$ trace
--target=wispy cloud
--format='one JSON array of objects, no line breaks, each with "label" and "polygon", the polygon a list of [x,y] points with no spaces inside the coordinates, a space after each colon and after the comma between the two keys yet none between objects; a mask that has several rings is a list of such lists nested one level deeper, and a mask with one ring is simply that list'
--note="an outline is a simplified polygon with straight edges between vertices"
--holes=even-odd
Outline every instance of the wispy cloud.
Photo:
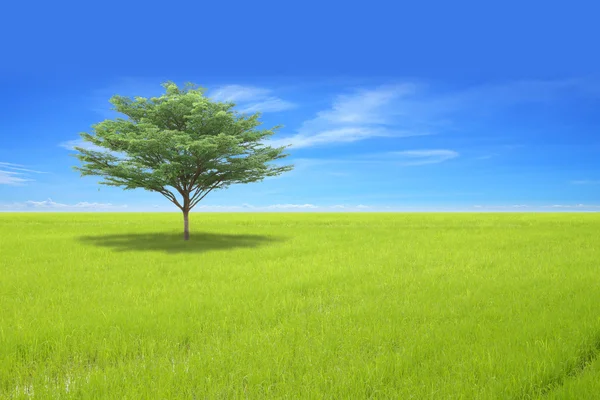
[{"label": "wispy cloud", "polygon": [[584,81],[571,79],[569,80],[525,80],[500,83],[493,83],[475,86],[457,90],[441,92],[427,92],[424,87],[419,96],[407,99],[397,106],[400,112],[406,115],[411,115],[426,119],[442,119],[452,121],[457,114],[464,113],[472,117],[478,115],[502,112],[505,108],[530,103],[546,103],[570,96],[577,95],[588,96],[594,94],[587,89]]},{"label": "wispy cloud", "polygon": [[414,150],[391,152],[387,154],[396,158],[396,162],[401,165],[408,166],[413,166],[439,163],[458,157],[459,153],[453,150],[441,149],[434,150]]},{"label": "wispy cloud", "polygon": [[270,96],[270,90],[253,86],[231,85],[225,85],[212,90],[209,95],[213,100],[221,102],[232,102],[237,103],[250,102]]},{"label": "wispy cloud", "polygon": [[106,149],[95,145],[82,139],[74,139],[76,140],[71,140],[65,141],[60,143],[59,146],[69,150],[75,150],[75,147],[80,147],[87,150],[98,151],[106,151]]},{"label": "wispy cloud", "polygon": [[[377,165],[414,166],[441,163],[461,156],[457,151],[446,149],[421,149],[417,150],[410,150],[365,154],[349,158],[295,158],[279,164],[286,164],[290,163],[294,165],[294,170],[290,173],[281,176],[288,176],[292,173],[326,165],[336,165],[340,166],[349,164],[356,165]],[[347,174],[346,172],[340,171],[336,171],[336,175]]]},{"label": "wispy cloud", "polygon": [[301,148],[340,143],[349,143],[377,137],[397,137],[425,135],[430,133],[423,130],[408,129],[398,126],[398,121],[391,109],[394,101],[415,92],[415,85],[409,84],[383,86],[370,90],[358,90],[351,94],[338,95],[330,108],[317,113],[316,117],[303,123],[296,134],[282,138],[274,139],[268,142],[272,146],[285,146],[289,145],[294,148]]},{"label": "wispy cloud", "polygon": [[97,146],[93,144],[82,139],[74,139],[76,140],[71,140],[60,143],[58,146],[64,148],[68,150],[75,151],[75,147],[79,147],[88,150],[107,153],[117,157],[123,159],[127,158],[127,154],[125,153],[111,151],[103,147]]},{"label": "wispy cloud", "polygon": [[41,174],[44,174],[48,172],[46,172],[29,169],[24,165],[11,163],[4,162],[0,162],[0,168],[6,168],[19,171],[26,172]]},{"label": "wispy cloud", "polygon": [[600,185],[600,180],[574,180],[569,183],[576,185]]},{"label": "wispy cloud", "polygon": [[267,208],[274,209],[312,209],[317,208],[319,207],[312,204],[277,204],[273,205],[267,206]]},{"label": "wispy cloud", "polygon": [[[87,202],[81,202],[73,204],[67,204],[54,202],[50,197],[46,200],[42,201],[27,201],[25,204],[29,206],[36,207],[64,208],[101,208],[114,207],[114,205],[110,203],[99,203],[95,202],[91,203]],[[125,205],[120,207],[126,207]]]},{"label": "wispy cloud", "polygon": [[268,112],[276,112],[288,110],[296,107],[296,104],[282,99],[272,94],[272,90],[258,87],[237,85],[225,85],[212,90],[208,96],[213,100],[223,102],[232,102],[241,108],[238,110],[243,113]]},{"label": "wispy cloud", "polygon": [[385,85],[372,90],[359,90],[352,94],[347,94],[338,96],[332,105],[331,109],[319,112],[316,119],[308,122],[307,125],[315,124],[319,122],[325,122],[337,124],[349,124],[382,125],[392,123],[387,107],[391,105],[393,101],[410,95],[415,93],[417,88],[412,84],[401,84],[399,85]]},{"label": "wispy cloud", "polygon": [[380,137],[401,137],[433,134],[460,128],[461,117],[471,119],[500,112],[506,108],[527,103],[548,102],[564,98],[566,94],[575,94],[588,95],[593,94],[581,80],[564,80],[562,81],[521,81],[483,85],[462,89],[446,91],[436,91],[430,86],[411,82],[381,86],[373,89],[363,89],[337,96],[330,108],[317,113],[316,117],[306,121],[294,134],[274,139],[270,143],[277,146],[289,145],[293,148],[303,148],[353,142]]},{"label": "wispy cloud", "polygon": [[476,86],[445,97],[448,103],[453,103],[461,107],[465,105],[484,107],[494,107],[516,105],[527,103],[553,101],[562,97],[567,93],[571,94],[576,93],[583,95],[594,95],[589,89],[587,83],[580,79],[566,79],[562,80],[524,80]]},{"label": "wispy cloud", "polygon": [[319,207],[313,204],[306,203],[304,204],[278,204],[263,206],[256,206],[247,203],[243,203],[243,204],[239,206],[231,205],[233,206],[213,205],[200,205],[195,208],[198,210],[226,210],[230,209],[235,210],[243,209],[250,210],[262,211],[269,210],[295,210],[314,209]]},{"label": "wispy cloud", "polygon": [[[302,133],[286,138],[281,138],[268,141],[269,145],[277,147],[282,146],[290,146],[294,148],[302,148],[339,143],[350,143],[371,138],[380,137],[391,137],[395,135],[387,129],[375,127],[353,127],[349,126],[335,129],[326,130],[311,134]],[[415,136],[410,133],[403,135],[398,131],[399,136]]]},{"label": "wispy cloud", "polygon": [[474,205],[473,208],[489,208],[510,209],[514,209],[531,208],[532,206],[524,204],[515,204],[513,205]]},{"label": "wispy cloud", "polygon": [[579,209],[592,208],[600,208],[600,205],[596,205],[576,204],[572,205],[566,204],[555,204],[553,205],[544,206],[544,207],[551,208],[575,208]]},{"label": "wispy cloud", "polygon": [[370,167],[412,167],[436,164],[451,160],[460,156],[457,151],[445,149],[431,149],[429,150],[417,150],[395,151],[382,153],[366,154],[345,158],[297,158],[274,163],[280,165],[285,165],[290,164],[294,165],[294,169],[290,172],[278,176],[268,177],[264,180],[286,179],[319,169],[326,166],[335,166],[336,171],[322,170],[323,174],[341,177],[352,175],[352,172],[346,169],[350,168],[354,171],[357,165],[363,168]]},{"label": "wispy cloud", "polygon": [[31,179],[23,178],[18,175],[23,175],[21,174],[16,172],[0,170],[0,184],[15,185],[19,185],[24,183],[27,182],[34,181]]},{"label": "wispy cloud", "polygon": [[110,203],[85,202],[81,202],[73,204],[60,203],[56,202],[49,198],[47,200],[41,201],[35,201],[31,200],[19,203],[19,202],[8,204],[0,204],[0,208],[6,211],[76,211],[92,211],[115,210],[123,209],[127,208],[127,205],[114,205]]},{"label": "wispy cloud", "polygon": [[291,164],[294,166],[293,170],[284,174],[265,178],[265,180],[272,180],[292,177],[301,174],[306,171],[317,167],[326,166],[324,165],[342,164],[347,161],[341,159],[327,158],[296,158],[288,160],[272,162],[276,165],[286,165]]},{"label": "wispy cloud", "polygon": [[196,207],[194,211],[217,212],[331,212],[342,211],[347,212],[368,211],[373,210],[376,208],[362,204],[354,205],[317,205],[308,203],[300,204],[278,204],[259,206],[257,206],[245,203],[239,206],[205,205]]},{"label": "wispy cloud", "polygon": [[596,211],[600,210],[600,205],[578,204],[565,204],[541,205],[513,204],[515,205],[475,205],[471,207],[478,210],[495,211],[511,211],[521,210],[533,212],[538,211]]},{"label": "wispy cloud", "polygon": [[25,183],[35,181],[29,178],[31,174],[45,174],[46,172],[31,169],[24,165],[6,162],[0,162],[0,184],[13,185],[20,185]]},{"label": "wispy cloud", "polygon": [[297,107],[294,103],[277,98],[270,98],[265,100],[250,104],[241,109],[240,112],[249,114],[259,112],[265,113],[270,112],[276,112],[288,110]]}]

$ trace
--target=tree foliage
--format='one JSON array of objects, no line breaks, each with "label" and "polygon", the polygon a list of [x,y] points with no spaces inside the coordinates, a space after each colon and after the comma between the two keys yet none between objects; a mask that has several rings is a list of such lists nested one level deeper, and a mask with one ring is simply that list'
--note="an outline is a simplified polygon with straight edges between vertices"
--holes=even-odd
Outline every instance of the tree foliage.
[{"label": "tree foliage", "polygon": [[258,113],[251,115],[241,114],[233,109],[235,104],[227,102],[216,102],[204,96],[204,90],[188,83],[182,89],[170,81],[163,84],[165,94],[153,98],[113,96],[110,100],[115,110],[127,117],[103,121],[93,126],[93,133],[81,133],[82,139],[96,146],[90,148],[76,147],[77,157],[82,163],[82,167],[75,167],[83,176],[90,175],[103,177],[101,184],[132,189],[140,188],[159,193],[172,202],[186,214],[212,191],[226,188],[232,184],[256,182],[270,176],[275,176],[292,169],[293,165],[274,165],[269,162],[286,157],[285,147],[270,147],[265,142],[280,126],[269,129],[257,129],[261,124]]}]

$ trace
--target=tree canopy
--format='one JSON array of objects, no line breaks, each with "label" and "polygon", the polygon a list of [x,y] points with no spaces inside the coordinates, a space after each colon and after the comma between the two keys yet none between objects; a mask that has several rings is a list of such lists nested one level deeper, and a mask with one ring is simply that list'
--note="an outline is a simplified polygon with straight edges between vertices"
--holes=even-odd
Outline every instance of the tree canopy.
[{"label": "tree canopy", "polygon": [[284,147],[272,147],[264,142],[281,126],[260,130],[259,113],[248,115],[234,111],[235,103],[213,101],[204,95],[204,89],[188,83],[182,89],[172,82],[167,82],[163,84],[165,93],[159,97],[146,98],[138,97],[131,98],[115,95],[109,100],[116,111],[127,117],[108,120],[93,125],[93,133],[80,133],[83,140],[94,145],[89,148],[76,147],[82,166],[74,168],[84,175],[102,176],[101,184],[132,189],[139,188],[159,193],[181,209],[187,222],[187,213],[212,191],[226,188],[232,184],[256,182],[270,176],[276,176],[292,169],[293,165],[274,165],[269,162],[287,157]]}]

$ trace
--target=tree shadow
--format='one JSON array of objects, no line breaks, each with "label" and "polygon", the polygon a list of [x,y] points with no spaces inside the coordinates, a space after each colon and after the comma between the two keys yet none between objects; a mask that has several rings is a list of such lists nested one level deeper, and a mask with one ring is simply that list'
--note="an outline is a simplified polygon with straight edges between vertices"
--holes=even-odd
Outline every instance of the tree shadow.
[{"label": "tree shadow", "polygon": [[81,243],[104,247],[109,247],[116,251],[160,251],[170,253],[181,253],[186,252],[190,253],[217,250],[228,250],[236,248],[251,248],[270,243],[278,242],[284,239],[276,237],[257,235],[235,234],[227,234],[200,232],[192,232],[189,241],[183,241],[183,233],[169,233],[157,232],[155,233],[129,234],[123,234],[88,236],[81,236],[77,238]]}]

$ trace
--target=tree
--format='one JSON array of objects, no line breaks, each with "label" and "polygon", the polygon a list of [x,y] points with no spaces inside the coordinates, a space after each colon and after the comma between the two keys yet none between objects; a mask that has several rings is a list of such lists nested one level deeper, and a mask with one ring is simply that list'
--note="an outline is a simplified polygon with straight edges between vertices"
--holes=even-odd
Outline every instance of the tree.
[{"label": "tree", "polygon": [[183,211],[184,227],[184,240],[189,240],[189,212],[212,191],[225,188],[232,184],[258,182],[269,176],[276,176],[292,169],[292,165],[277,166],[268,163],[289,156],[283,153],[286,146],[273,148],[262,141],[272,135],[280,126],[269,129],[256,129],[262,124],[259,120],[260,114],[245,115],[233,110],[234,103],[212,101],[203,95],[205,90],[189,83],[182,88],[171,82],[162,84],[166,92],[159,97],[146,98],[138,97],[131,98],[115,95],[109,100],[117,111],[127,117],[104,121],[92,126],[94,133],[80,133],[83,140],[92,144],[91,148],[74,147],[79,153],[75,155],[82,163],[82,167],[73,167],[84,176],[100,176],[104,179],[99,184],[122,187],[126,190],[140,188],[161,194]]}]

